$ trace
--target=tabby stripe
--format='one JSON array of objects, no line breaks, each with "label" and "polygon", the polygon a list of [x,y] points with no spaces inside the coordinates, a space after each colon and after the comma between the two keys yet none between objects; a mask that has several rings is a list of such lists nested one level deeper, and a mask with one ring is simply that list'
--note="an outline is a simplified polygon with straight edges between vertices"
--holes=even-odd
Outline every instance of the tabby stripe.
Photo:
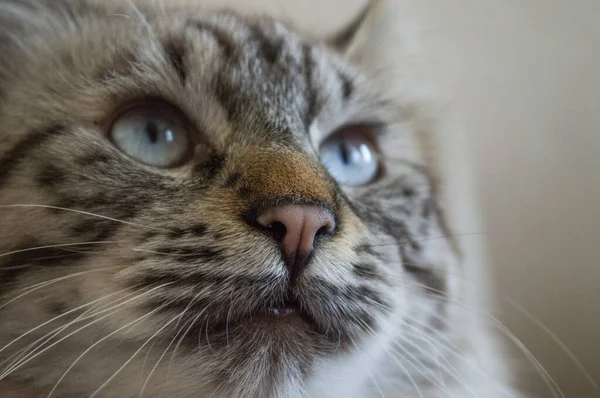
[{"label": "tabby stripe", "polygon": [[274,42],[270,40],[260,26],[252,25],[250,28],[254,40],[258,43],[259,47],[259,51],[262,56],[268,63],[272,64],[276,62],[280,55],[282,51],[284,43],[282,39],[279,39]]},{"label": "tabby stripe", "polygon": [[208,225],[203,223],[199,223],[193,226],[184,228],[171,228],[169,234],[168,233],[169,238],[174,239],[179,239],[187,235],[191,235],[200,237],[205,235],[208,229]]},{"label": "tabby stripe", "polygon": [[234,188],[237,186],[240,181],[242,177],[241,173],[237,172],[232,172],[226,179],[223,185],[221,186],[224,188]]},{"label": "tabby stripe", "polygon": [[446,295],[447,287],[445,276],[434,271],[434,270],[422,268],[411,264],[404,263],[404,268],[419,282],[423,289],[426,292],[436,296],[440,296],[444,297]]},{"label": "tabby stripe", "polygon": [[224,75],[225,71],[221,70],[217,75],[214,89],[215,95],[217,99],[226,112],[228,121],[233,124],[237,121],[239,115],[242,113],[243,109],[242,102],[240,98],[240,89],[232,86],[229,80]]},{"label": "tabby stripe", "polygon": [[168,256],[179,262],[197,262],[198,260],[209,261],[223,261],[226,259],[220,258],[223,253],[224,249],[219,249],[207,247],[193,248],[186,247],[176,248],[172,248],[158,248],[156,252]]},{"label": "tabby stripe", "polygon": [[362,302],[368,305],[372,305],[375,303],[383,309],[392,309],[374,290],[366,286],[347,286],[343,288],[326,281],[319,278],[315,278],[316,280],[315,284],[319,286],[319,289],[322,289],[323,294],[332,296],[328,299],[334,300],[338,300],[340,299],[358,302]]},{"label": "tabby stripe", "polygon": [[219,154],[211,154],[208,159],[204,162],[200,163],[194,167],[194,173],[199,176],[204,184],[213,180],[222,169],[225,163],[225,157]]},{"label": "tabby stripe", "polygon": [[229,275],[219,275],[196,270],[193,274],[187,274],[183,275],[178,273],[165,271],[164,272],[141,275],[128,282],[129,285],[136,288],[161,285],[160,284],[168,283],[173,285],[203,288],[211,285],[220,287],[227,286],[244,290],[250,289],[254,287],[258,290],[269,290],[281,280],[275,277],[269,278],[250,278],[233,274]]},{"label": "tabby stripe", "polygon": [[236,51],[236,44],[225,32],[215,27],[199,21],[195,20],[189,22],[188,26],[192,27],[199,31],[203,33],[208,33],[215,39],[219,46],[222,50],[224,55],[228,58],[232,58]]},{"label": "tabby stripe", "polygon": [[[85,236],[88,240],[99,241],[108,240],[117,233],[117,232],[123,224],[115,221],[98,219],[96,218],[89,218],[82,221],[70,228],[70,236],[75,237],[80,237]],[[123,221],[124,217],[121,218]]]},{"label": "tabby stripe", "polygon": [[168,59],[172,65],[174,70],[177,74],[182,85],[184,85],[186,81],[187,77],[187,72],[184,61],[185,53],[183,48],[183,44],[175,40],[171,40],[163,45],[165,53]]},{"label": "tabby stripe", "polygon": [[313,86],[313,78],[315,63],[312,57],[312,49],[309,44],[303,43],[302,48],[303,64],[305,77],[307,105],[304,123],[307,131],[316,116],[317,98],[317,93]]},{"label": "tabby stripe", "polygon": [[30,134],[18,143],[10,151],[0,158],[0,189],[7,180],[11,173],[20,163],[24,159],[29,156],[30,152],[34,151],[50,138],[63,131],[63,126],[53,126],[41,132]]},{"label": "tabby stripe", "polygon": [[[78,252],[62,250],[59,248],[44,248],[34,250],[19,252],[2,259],[0,266],[0,287],[13,282],[21,275],[36,267],[61,265],[62,266],[70,265],[79,261],[90,255],[89,252]],[[33,249],[40,246],[50,246],[53,244],[47,244],[43,245],[35,241],[28,240],[28,244],[17,246],[15,250],[20,250]]]},{"label": "tabby stripe", "polygon": [[351,79],[346,75],[338,70],[337,75],[338,77],[341,82],[342,93],[342,97],[344,101],[347,101],[353,92],[354,90],[354,86]]},{"label": "tabby stripe", "polygon": [[359,278],[369,280],[374,280],[378,281],[385,282],[385,279],[378,273],[376,271],[373,265],[364,263],[356,263],[352,265],[353,274]]}]

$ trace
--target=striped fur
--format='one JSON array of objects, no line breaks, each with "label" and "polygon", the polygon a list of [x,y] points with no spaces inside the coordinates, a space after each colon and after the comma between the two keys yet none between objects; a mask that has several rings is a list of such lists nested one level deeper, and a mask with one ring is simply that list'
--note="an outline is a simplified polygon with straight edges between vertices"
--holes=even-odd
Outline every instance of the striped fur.
[{"label": "striped fur", "polygon": [[[458,310],[441,298],[461,299],[454,250],[441,214],[434,185],[416,157],[401,150],[413,116],[369,78],[369,74],[320,42],[310,41],[271,19],[248,19],[233,13],[177,8],[94,5],[78,0],[1,1],[0,6],[0,197],[0,254],[0,332],[0,395],[24,397],[54,396],[85,397],[103,385],[99,396],[196,397],[324,397],[417,396],[415,385],[429,398],[454,395],[464,387],[458,378],[441,388],[432,383],[439,366],[434,357],[447,340],[469,351],[469,337],[456,332]],[[106,138],[106,125],[127,102],[148,99],[164,101],[178,108],[192,123],[202,148],[191,164],[171,171],[148,168],[123,155]],[[256,208],[283,203],[320,204],[334,211],[339,228],[335,235],[320,242],[306,270],[292,285],[276,245],[243,221]],[[376,127],[386,171],[376,183],[356,188],[339,187],[319,162],[314,148],[337,127],[360,120]],[[309,324],[268,325],[261,321],[242,321],[250,311],[284,302],[292,295],[311,317]],[[448,356],[446,369],[461,368],[458,358]],[[485,387],[487,398],[503,396]],[[39,353],[29,358],[14,354]]]}]

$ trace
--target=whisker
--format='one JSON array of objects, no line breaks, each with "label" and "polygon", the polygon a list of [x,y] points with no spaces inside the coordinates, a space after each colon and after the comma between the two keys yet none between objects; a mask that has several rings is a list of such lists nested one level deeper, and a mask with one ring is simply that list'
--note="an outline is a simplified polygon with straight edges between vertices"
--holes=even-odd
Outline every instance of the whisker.
[{"label": "whisker", "polygon": [[425,287],[430,290],[438,293],[442,297],[437,297],[437,299],[456,305],[463,309],[472,312],[478,313],[486,317],[491,323],[495,327],[505,335],[527,358],[536,369],[544,381],[555,397],[560,396],[561,398],[565,398],[564,394],[558,385],[545,368],[518,337],[512,332],[497,318],[487,311],[480,308],[474,308],[453,298],[449,298],[446,292],[412,281],[410,283],[418,286]]},{"label": "whisker", "polygon": [[84,275],[95,272],[103,271],[107,269],[115,268],[118,266],[110,266],[89,270],[83,271],[60,277],[33,285],[34,287],[27,291],[0,305],[0,309],[4,308],[13,302],[27,295],[44,287],[75,277]]},{"label": "whisker", "polygon": [[25,356],[25,358],[19,361],[14,365],[5,370],[0,376],[0,381],[6,377],[17,370],[24,366],[24,365],[53,347],[68,338],[80,331],[120,311],[121,310],[117,310],[108,314],[89,323],[79,328],[72,332],[50,345],[39,351],[34,354],[29,354]]},{"label": "whisker", "polygon": [[365,368],[367,371],[375,387],[379,393],[382,398],[386,398],[382,391],[375,379],[374,375],[369,367],[366,365],[367,363],[362,355],[360,350],[358,346],[352,338],[352,337],[348,336],[352,344],[355,348],[357,353],[362,360],[363,364],[365,364]]},{"label": "whisker", "polygon": [[55,392],[59,385],[62,381],[76,364],[89,352],[104,341],[118,333],[123,330],[143,320],[159,311],[167,305],[165,304],[136,319],[117,329],[97,341],[89,347],[73,361],[73,362],[62,375],[49,393],[47,397],[48,398]]},{"label": "whisker", "polygon": [[[591,374],[579,360],[568,346],[546,325],[525,308],[519,304],[512,298],[506,295],[502,294],[498,296],[500,299],[516,309],[537,325],[544,333],[554,341],[557,345],[573,362],[594,389],[600,390],[598,384]],[[421,287],[425,290],[449,297],[447,293],[415,281],[410,281],[410,283]],[[461,273],[446,271],[449,275],[461,277],[464,282],[473,283],[480,283],[476,279],[467,277]],[[486,316],[493,316],[489,312],[481,310],[485,313]],[[406,280],[398,279],[402,283],[408,282]],[[494,317],[496,321],[502,324],[500,320]],[[391,278],[397,278],[393,275],[390,275]]]},{"label": "whisker", "polygon": [[[177,343],[173,351],[169,364],[167,373],[170,374],[170,369],[178,348],[182,342],[186,335],[187,335],[194,325],[203,314],[207,311],[208,307],[205,307],[200,313],[199,312],[190,323],[188,327],[184,333],[180,338]],[[212,352],[212,348],[211,346],[211,350]]]},{"label": "whisker", "polygon": [[140,224],[127,221],[121,220],[107,216],[102,215],[81,210],[67,208],[55,206],[48,205],[34,204],[14,204],[10,205],[4,205],[0,206],[0,209],[5,208],[41,208],[57,210],[75,213],[94,217],[116,222],[136,227],[145,229],[156,230],[164,232],[172,232],[171,230]]},{"label": "whisker", "polygon": [[[434,380],[426,374],[427,370],[432,371],[428,367],[423,364],[418,358],[405,348],[398,342],[394,342],[395,346],[408,356],[408,358],[398,352],[395,348],[391,347],[392,352],[399,356],[403,360],[409,364],[422,376],[431,383],[440,388],[444,388],[443,384],[440,384],[439,381]],[[442,367],[441,363],[438,363],[438,368]],[[407,342],[408,339],[404,339],[403,341]]]},{"label": "whisker", "polygon": [[[140,391],[139,396],[141,398],[150,379],[164,357],[167,353],[172,344],[174,343],[177,338],[178,334],[182,331],[185,326],[185,324],[174,336],[173,338],[166,348],[163,353],[159,358],[149,374]],[[181,311],[180,318],[174,328],[177,328],[181,319],[182,319],[183,315],[187,313],[191,307],[196,301],[200,294],[199,292],[197,295],[190,300],[190,302],[182,312]],[[199,314],[201,314],[205,311],[203,311]]]},{"label": "whisker", "polygon": [[23,249],[12,251],[6,253],[0,254],[0,257],[8,256],[14,254],[51,248],[57,248],[75,246],[85,245],[100,244],[105,244],[120,243],[117,241],[92,241],[90,242],[82,242],[70,243],[50,245],[41,246],[30,248]]},{"label": "whisker", "polygon": [[[447,240],[452,238],[456,238],[472,236],[490,235],[486,232],[470,232],[468,233],[461,233],[442,235],[424,238],[418,239],[411,239],[412,242],[418,243],[437,240]],[[401,240],[396,240],[391,237],[390,242],[381,241],[383,242],[380,244],[369,244],[365,245],[366,247],[373,248],[379,247],[398,246],[402,244]]]},{"label": "whisker", "polygon": [[[1,380],[11,373],[20,368],[25,364],[58,344],[82,330],[124,309],[120,309],[109,313],[101,317],[94,320],[70,333],[48,346],[34,354],[30,354],[9,369],[0,374],[0,380]],[[171,283],[166,283],[155,287],[133,298],[128,300],[124,303],[120,303],[115,307],[119,307],[127,303],[143,296],[152,292],[153,291],[163,287]]]},{"label": "whisker", "polygon": [[[233,302],[234,301],[230,300],[231,302],[227,315],[226,320],[226,345],[229,346],[229,320],[231,312],[231,311],[233,308]],[[230,298],[231,300],[231,297],[233,294],[232,295],[231,293]]]},{"label": "whisker", "polygon": [[130,358],[99,387],[88,397],[91,398],[96,397],[100,391],[114,379],[137,355],[141,350],[161,332],[166,328],[172,323],[181,317],[184,314],[182,313],[173,318],[164,325],[158,330],[149,338],[142,345],[139,349],[134,352]]},{"label": "whisker", "polygon": [[[406,367],[398,360],[394,356],[390,356],[399,366],[405,374],[415,389],[417,393],[420,398],[425,398],[416,381],[412,376]],[[376,335],[372,329],[367,325],[363,322],[359,322],[371,335],[376,337]],[[391,347],[393,351],[397,353],[400,357],[405,358],[398,353]],[[429,379],[428,377],[425,378]]]},{"label": "whisker", "polygon": [[[48,342],[72,325],[80,321],[83,321],[90,318],[85,316],[95,305],[92,305],[92,307],[81,314],[73,320],[65,325],[60,326],[49,332],[15,353],[0,363],[0,366],[10,361],[10,362],[7,368],[13,367],[12,366],[22,360],[24,356],[31,355],[31,351],[39,349],[45,345]],[[107,304],[109,306],[120,300],[119,298]]]},{"label": "whisker", "polygon": [[[76,323],[85,321],[94,317],[112,310],[130,302],[131,300],[123,301],[129,297],[145,289],[142,288],[125,295],[102,306],[95,310],[94,309],[95,305],[92,305],[89,309],[85,311],[72,321],[53,330],[47,333],[43,336],[19,351],[8,358],[0,364],[3,364],[16,356],[9,366],[10,367],[19,361],[22,360],[23,356],[32,355],[32,350],[39,350],[46,344],[65,330]],[[132,300],[135,300],[143,295],[136,296]],[[120,301],[122,303],[114,304]]]},{"label": "whisker", "polygon": [[553,332],[542,322],[521,305],[516,302],[508,297],[504,297],[505,300],[519,310],[525,315],[529,318],[554,340],[555,343],[566,353],[579,369],[587,379],[590,384],[597,390],[599,389],[598,384],[589,372],[560,338]]},{"label": "whisker", "polygon": [[155,251],[139,248],[133,248],[132,251],[136,252],[140,252],[153,254],[166,256],[179,257],[191,257],[198,256],[198,253],[184,254],[171,253]]},{"label": "whisker", "polygon": [[123,290],[112,293],[77,307],[52,318],[49,320],[27,331],[0,348],[0,353],[15,343],[28,335],[45,326],[65,316],[78,311],[88,306],[92,305],[109,297],[124,291],[128,289],[123,289]]},{"label": "whisker", "polygon": [[[144,371],[146,367],[146,362],[148,361],[148,357],[152,350],[155,343],[159,340],[155,339],[148,351],[146,355],[142,366],[142,370],[141,374],[142,378],[141,388],[138,397],[142,398],[146,387],[155,370],[159,365],[171,346],[177,339],[177,338],[186,327],[189,323],[184,323],[181,328],[177,329],[169,343],[153,367],[150,371],[147,377],[144,376]],[[169,372],[167,367],[167,379],[169,376]],[[177,328],[177,325],[174,327]]]},{"label": "whisker", "polygon": [[[474,309],[473,312],[480,312],[487,317],[491,317],[492,325],[497,328],[511,340],[515,344],[534,366],[555,397],[557,390],[560,394],[561,398],[565,398],[561,390],[553,379],[537,359],[515,335],[498,320],[490,314],[482,310]],[[491,378],[480,369],[474,366],[463,358],[458,356],[466,365],[496,385],[501,391],[509,396],[514,396],[506,388]],[[446,337],[428,325],[415,318],[408,318],[412,321],[420,324],[421,326],[434,333],[449,344],[453,346],[464,355],[463,351]],[[438,297],[437,299],[446,301],[460,306],[464,309],[469,309],[469,307],[460,303],[456,300],[451,300],[445,297]],[[442,321],[447,321],[441,315],[432,313],[431,315]],[[381,304],[372,301],[373,305],[386,309]],[[446,292],[438,291],[442,296]],[[457,353],[447,348],[451,353],[455,354]],[[408,326],[414,329],[410,324],[405,324]]]},{"label": "whisker", "polygon": [[[38,267],[41,268],[40,266],[32,263],[40,260],[59,259],[66,258],[75,256],[81,253],[96,253],[94,252],[86,252],[63,249],[67,252],[71,252],[71,253],[52,255],[43,256],[31,258],[29,259],[29,263],[13,266],[4,266],[0,267],[0,272],[30,268]],[[0,296],[0,300],[8,297],[8,295]]]},{"label": "whisker", "polygon": [[[452,365],[438,349],[433,342],[428,339],[414,327],[408,323],[404,322],[405,326],[412,328],[414,332],[410,334],[431,346],[436,355],[438,369],[439,371],[443,370],[452,377],[463,386],[467,386],[467,384],[456,367]],[[425,354],[424,350],[408,338],[404,336],[400,336],[405,343],[416,349],[421,353]],[[405,351],[407,350],[397,342],[393,342]],[[404,330],[402,334],[407,334],[408,331]],[[458,355],[451,350],[450,350],[453,354]],[[439,379],[443,379],[441,375]]]}]

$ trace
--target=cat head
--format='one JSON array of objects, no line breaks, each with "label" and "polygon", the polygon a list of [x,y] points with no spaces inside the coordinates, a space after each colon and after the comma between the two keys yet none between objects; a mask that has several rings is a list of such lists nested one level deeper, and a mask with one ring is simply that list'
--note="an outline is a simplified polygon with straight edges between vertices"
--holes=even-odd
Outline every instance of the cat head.
[{"label": "cat head", "polygon": [[[376,62],[369,55],[378,26],[380,1],[371,6],[344,31],[328,40],[310,40],[281,23],[267,18],[251,19],[230,12],[199,10],[187,4],[184,8],[93,4],[90,1],[5,1],[0,4],[2,60],[0,64],[0,288],[9,299],[32,285],[39,288],[0,307],[0,345],[22,339],[0,353],[1,360],[60,325],[70,328],[93,323],[57,344],[55,350],[17,363],[1,379],[36,377],[39,391],[48,391],[67,368],[80,382],[65,375],[57,391],[90,393],[124,364],[117,346],[141,369],[136,348],[161,347],[150,355],[159,368],[168,365],[153,354],[173,351],[174,383],[149,378],[147,391],[208,391],[208,395],[302,395],[331,375],[343,381],[360,361],[384,361],[398,336],[428,329],[443,331],[444,305],[433,296],[448,293],[447,272],[452,271],[452,250],[439,208],[434,183],[419,161],[417,112],[410,101],[399,101],[385,85],[394,84],[366,67]],[[105,347],[69,368],[81,352],[99,342]],[[102,357],[104,366],[90,367]]]}]

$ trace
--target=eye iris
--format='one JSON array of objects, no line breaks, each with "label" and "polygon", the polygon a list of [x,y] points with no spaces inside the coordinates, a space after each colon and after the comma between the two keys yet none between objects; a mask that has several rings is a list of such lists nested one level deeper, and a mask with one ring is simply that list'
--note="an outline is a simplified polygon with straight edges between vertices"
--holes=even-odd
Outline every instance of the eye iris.
[{"label": "eye iris", "polygon": [[365,143],[361,144],[359,149],[361,158],[364,164],[365,163],[369,163],[373,161],[372,157],[372,153],[370,149]]},{"label": "eye iris", "polygon": [[115,145],[130,157],[148,165],[159,167],[172,167],[182,164],[192,152],[193,145],[189,136],[186,124],[176,112],[161,107],[139,106],[124,113],[113,122],[110,131],[110,136]]},{"label": "eye iris", "polygon": [[321,145],[320,154],[322,162],[336,180],[342,184],[349,185],[363,185],[372,181],[376,176],[379,169],[379,160],[371,140],[362,128],[351,128],[343,129],[329,138]]}]

